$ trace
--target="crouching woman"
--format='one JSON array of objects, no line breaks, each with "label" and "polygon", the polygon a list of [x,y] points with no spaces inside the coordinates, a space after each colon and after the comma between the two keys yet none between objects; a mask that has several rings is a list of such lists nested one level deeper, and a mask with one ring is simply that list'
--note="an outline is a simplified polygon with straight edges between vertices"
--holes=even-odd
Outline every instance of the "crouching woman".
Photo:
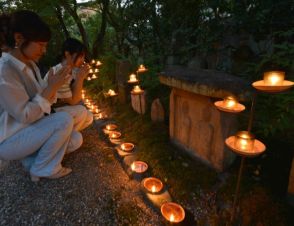
[{"label": "crouching woman", "polygon": [[69,168],[62,167],[61,163],[68,146],[69,141],[73,130],[73,119],[67,112],[61,112],[50,114],[51,108],[50,103],[56,92],[68,79],[66,76],[71,69],[69,66],[65,66],[57,73],[50,72],[46,86],[45,87],[38,68],[35,64],[46,51],[46,47],[50,37],[50,28],[42,21],[38,15],[30,11],[23,10],[13,13],[10,17],[8,28],[5,39],[11,51],[0,58],[0,159],[7,160],[21,160],[25,163],[29,158],[29,163],[25,166],[29,170],[32,181],[37,181],[41,178],[46,178],[55,179],[68,175],[72,170]]}]

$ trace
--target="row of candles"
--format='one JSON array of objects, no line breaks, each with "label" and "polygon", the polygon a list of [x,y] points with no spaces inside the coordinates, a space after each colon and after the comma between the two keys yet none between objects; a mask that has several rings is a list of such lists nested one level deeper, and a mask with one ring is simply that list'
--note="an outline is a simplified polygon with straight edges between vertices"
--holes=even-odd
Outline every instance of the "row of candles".
[{"label": "row of candles", "polygon": [[86,96],[86,91],[84,90],[82,90],[82,95],[81,93],[82,99],[83,101],[86,106],[93,114],[95,119],[103,119],[107,118],[107,113],[106,115],[103,111],[102,113],[101,111],[95,103],[90,98]]},{"label": "row of candles", "polygon": [[[165,202],[161,205],[160,209],[163,216],[168,222],[173,223],[179,223],[183,221],[185,217],[185,212],[182,206],[176,203],[172,202]],[[126,142],[120,143],[121,132],[117,131],[118,126],[112,123],[105,126],[104,133],[108,135],[110,140],[114,143],[118,142],[120,150],[128,154],[130,154],[134,151],[135,147],[134,143]],[[142,180],[142,184],[145,190],[149,193],[155,195],[159,195],[164,191],[164,186],[161,180],[157,178],[153,177],[147,177]],[[96,119],[104,119],[108,116],[105,116],[87,95],[85,90],[82,90],[82,98],[86,106],[94,115]],[[129,166],[132,172],[139,175],[143,175],[148,169],[148,164],[145,162],[136,160],[132,162]]]},{"label": "row of candles", "polygon": [[97,60],[97,61],[93,59],[90,63],[89,75],[91,76],[87,77],[87,80],[90,81],[93,79],[96,79],[98,75],[99,71],[99,67],[102,65],[101,61]]},{"label": "row of candles", "polygon": [[[235,151],[239,151],[244,154],[250,155],[250,154],[254,155],[264,151],[265,147],[260,141],[256,140],[253,134],[248,131],[240,131],[234,136],[230,137],[226,140],[226,144]],[[294,84],[293,82],[285,80],[285,72],[279,71],[270,71],[264,73],[263,80],[257,81],[251,84],[253,87],[260,91],[265,92],[273,93],[280,92],[284,91],[292,87]],[[218,101],[214,103],[217,108],[222,111],[234,113],[238,113],[245,110],[245,106],[239,103],[235,97],[231,96],[226,96],[223,101]]]},{"label": "row of candles", "polygon": [[[161,212],[163,216],[168,222],[173,223],[179,223],[183,221],[185,217],[185,212],[182,206],[176,203],[169,201],[163,203],[160,207]],[[160,195],[163,191],[164,186],[160,179],[153,177],[147,177],[142,180],[142,183],[144,190],[151,194],[156,195]],[[90,98],[87,98],[85,90],[82,90],[82,98],[84,102],[87,107],[94,115],[95,119],[104,119],[108,116],[103,114]],[[108,135],[110,140],[114,143],[118,141],[121,136],[120,132],[116,130],[118,125],[112,124],[106,124],[104,131]],[[132,172],[139,175],[143,175],[148,169],[148,164],[145,162],[136,160],[130,164],[130,168]],[[139,73],[142,73],[147,71],[144,65],[140,65],[136,72],[136,74],[132,73],[129,77],[128,84],[138,84],[139,81],[137,77]],[[135,145],[132,143],[127,142],[121,143],[119,141],[119,149],[126,153],[131,153],[134,151]],[[137,94],[141,94],[145,91],[141,89],[139,85],[135,85],[130,93]],[[93,76],[87,79],[90,80],[97,77],[95,73],[99,72],[99,69],[91,68],[89,72]],[[111,97],[117,96],[117,94],[113,89],[109,89],[107,93],[108,96]],[[98,67],[102,64],[100,61],[95,61],[93,60],[90,65]]]},{"label": "row of candles", "polygon": [[[179,223],[183,221],[185,217],[185,212],[182,206],[176,203],[168,201],[161,204],[160,209],[163,216],[168,222],[175,223]],[[145,191],[150,194],[159,196],[163,193],[164,189],[164,185],[160,179],[153,177],[147,177],[142,180],[142,185]],[[139,175],[141,179],[148,169],[148,165],[146,162],[135,160],[129,166],[132,172],[133,173]],[[117,129],[117,125],[112,123],[105,126],[104,133],[108,135],[111,142],[115,141],[114,143],[120,139],[121,133]],[[132,143],[126,142],[120,143],[119,141],[119,149],[128,154],[132,153],[136,146]]]},{"label": "row of candles", "polygon": [[[131,93],[136,94],[141,94],[145,91],[138,85],[135,85],[139,83],[139,81],[138,77],[139,73],[143,73],[149,70],[142,64],[141,64],[136,71],[136,75],[135,73],[131,73],[129,76],[128,84],[134,84],[134,87],[133,88],[131,92]],[[113,89],[109,89],[107,93],[107,96],[112,97],[117,96],[117,94]]]}]

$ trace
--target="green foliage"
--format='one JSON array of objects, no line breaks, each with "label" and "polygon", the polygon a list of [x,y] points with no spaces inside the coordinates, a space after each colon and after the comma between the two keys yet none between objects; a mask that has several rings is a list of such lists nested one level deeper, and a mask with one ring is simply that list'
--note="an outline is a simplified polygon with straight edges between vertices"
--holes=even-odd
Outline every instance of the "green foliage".
[{"label": "green foliage", "polygon": [[99,59],[103,64],[100,66],[99,70],[98,79],[89,81],[85,81],[85,87],[93,94],[93,98],[101,101],[105,99],[105,95],[109,89],[113,89],[116,90],[115,77],[115,72],[116,58],[112,55],[106,55]]},{"label": "green foliage", "polygon": [[[265,137],[276,136],[291,140],[294,134],[293,126],[294,124],[294,95],[293,91],[280,94],[270,94],[258,95],[258,100],[256,110],[255,128],[259,134]],[[294,38],[294,29],[284,31],[276,32],[275,37],[280,43],[275,44],[273,53],[266,54],[261,56],[259,61],[255,64],[251,64],[247,73],[250,75],[253,80],[260,80],[264,71],[275,70],[282,70],[286,71],[286,80],[294,80],[294,74],[293,70],[294,62],[294,46],[291,40]]]}]

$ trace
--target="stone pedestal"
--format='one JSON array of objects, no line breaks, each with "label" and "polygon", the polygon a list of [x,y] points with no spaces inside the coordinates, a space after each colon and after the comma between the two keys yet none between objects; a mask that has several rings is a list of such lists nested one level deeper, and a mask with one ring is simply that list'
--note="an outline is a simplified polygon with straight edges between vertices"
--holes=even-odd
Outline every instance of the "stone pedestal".
[{"label": "stone pedestal", "polygon": [[138,94],[131,93],[131,101],[132,107],[136,112],[140,114],[144,114],[146,111],[146,99],[145,92]]},{"label": "stone pedestal", "polygon": [[246,99],[250,94],[250,85],[235,77],[221,72],[209,71],[207,70],[195,71],[188,69],[178,69],[180,68],[167,71],[160,74],[160,80],[162,83],[173,87],[170,96],[170,135],[171,141],[193,155],[197,157],[212,167],[219,171],[224,170],[227,166],[231,164],[235,156],[225,145],[225,139],[237,132],[237,119],[235,114],[218,111],[214,105],[215,98],[224,98],[225,96],[233,94],[241,99]]},{"label": "stone pedestal", "polygon": [[288,190],[288,200],[291,205],[294,206],[294,157],[292,161],[292,165],[291,167],[289,179]]}]

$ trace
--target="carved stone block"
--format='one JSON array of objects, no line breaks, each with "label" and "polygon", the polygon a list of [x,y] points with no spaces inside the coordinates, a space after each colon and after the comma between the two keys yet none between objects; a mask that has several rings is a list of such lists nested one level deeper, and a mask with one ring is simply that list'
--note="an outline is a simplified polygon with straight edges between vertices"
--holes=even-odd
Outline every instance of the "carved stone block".
[{"label": "carved stone block", "polygon": [[173,142],[183,148],[194,156],[196,156],[209,165],[219,171],[223,170],[234,160],[235,156],[225,145],[225,139],[234,134],[237,130],[237,123],[236,116],[228,113],[221,112],[215,108],[212,98],[205,96],[192,93],[175,88],[173,88],[170,97],[170,137]]}]

